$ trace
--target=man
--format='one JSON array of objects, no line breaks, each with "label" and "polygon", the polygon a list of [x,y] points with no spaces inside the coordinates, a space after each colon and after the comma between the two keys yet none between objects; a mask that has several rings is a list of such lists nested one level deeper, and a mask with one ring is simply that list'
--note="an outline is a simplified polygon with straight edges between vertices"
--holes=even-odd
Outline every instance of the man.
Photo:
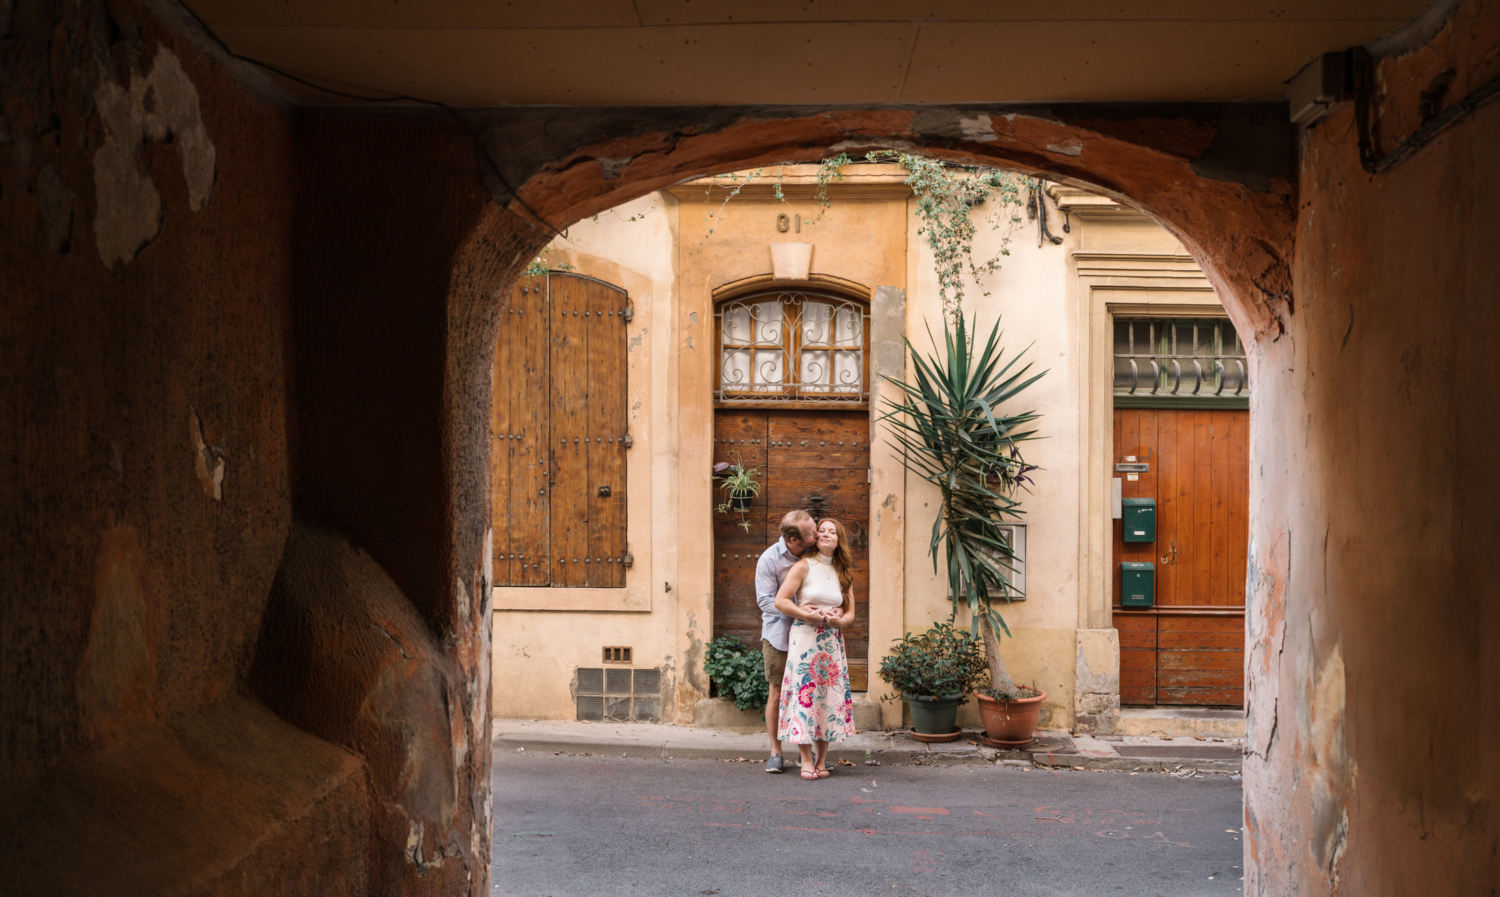
[{"label": "man", "polygon": [[762,612],[762,643],[764,658],[764,669],[769,691],[765,715],[772,751],[765,768],[766,773],[780,773],[784,771],[784,761],[778,731],[781,685],[787,657],[789,634],[792,619],[776,611],[775,598],[790,569],[800,558],[804,551],[816,542],[814,521],[806,510],[794,510],[784,515],[779,526],[781,538],[761,555],[756,566],[755,589],[757,602]]}]

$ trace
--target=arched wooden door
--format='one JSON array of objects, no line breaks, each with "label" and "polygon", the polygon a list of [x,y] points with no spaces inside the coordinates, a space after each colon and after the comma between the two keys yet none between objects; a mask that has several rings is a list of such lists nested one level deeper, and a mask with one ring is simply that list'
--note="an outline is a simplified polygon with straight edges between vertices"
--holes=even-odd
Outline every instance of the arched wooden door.
[{"label": "arched wooden door", "polygon": [[[713,635],[733,634],[749,645],[759,644],[762,616],[753,590],[757,557],[779,538],[778,523],[789,510],[805,509],[816,518],[835,517],[845,525],[856,568],[854,585],[859,608],[855,623],[845,634],[854,689],[865,690],[868,676],[868,554],[870,437],[866,353],[868,317],[865,304],[836,294],[782,288],[722,303],[716,311],[720,365],[714,426],[714,461],[739,462],[760,472],[761,492],[744,515],[732,511],[713,515],[715,566]],[[715,480],[714,505],[725,500]]]}]

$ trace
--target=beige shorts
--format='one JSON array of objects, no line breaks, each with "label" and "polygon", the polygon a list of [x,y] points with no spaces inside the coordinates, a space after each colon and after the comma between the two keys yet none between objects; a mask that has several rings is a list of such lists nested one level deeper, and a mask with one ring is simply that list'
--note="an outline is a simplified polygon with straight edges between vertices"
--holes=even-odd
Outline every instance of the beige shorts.
[{"label": "beige shorts", "polygon": [[771,686],[779,688],[783,678],[785,666],[788,658],[788,652],[775,649],[768,640],[763,639],[762,644],[766,680]]}]

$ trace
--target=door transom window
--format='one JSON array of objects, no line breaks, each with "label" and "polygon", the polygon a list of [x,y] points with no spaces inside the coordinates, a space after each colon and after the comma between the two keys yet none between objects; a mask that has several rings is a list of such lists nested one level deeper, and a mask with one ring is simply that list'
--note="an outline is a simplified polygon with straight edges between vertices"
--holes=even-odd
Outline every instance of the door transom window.
[{"label": "door transom window", "polygon": [[830,293],[780,289],[737,298],[720,304],[716,312],[719,335],[719,382],[715,397],[720,403],[775,402],[865,402],[868,397],[867,357],[868,313],[863,303]]}]

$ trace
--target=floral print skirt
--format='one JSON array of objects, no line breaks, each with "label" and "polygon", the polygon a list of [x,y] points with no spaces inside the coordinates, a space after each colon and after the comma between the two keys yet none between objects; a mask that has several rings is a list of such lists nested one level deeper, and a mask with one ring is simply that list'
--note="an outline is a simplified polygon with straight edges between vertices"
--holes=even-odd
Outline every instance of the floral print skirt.
[{"label": "floral print skirt", "polygon": [[793,622],[790,633],[788,657],[782,684],[779,712],[778,738],[796,744],[810,744],[816,741],[838,742],[856,733],[852,717],[852,698],[842,629],[830,626],[816,626],[799,620]]}]

